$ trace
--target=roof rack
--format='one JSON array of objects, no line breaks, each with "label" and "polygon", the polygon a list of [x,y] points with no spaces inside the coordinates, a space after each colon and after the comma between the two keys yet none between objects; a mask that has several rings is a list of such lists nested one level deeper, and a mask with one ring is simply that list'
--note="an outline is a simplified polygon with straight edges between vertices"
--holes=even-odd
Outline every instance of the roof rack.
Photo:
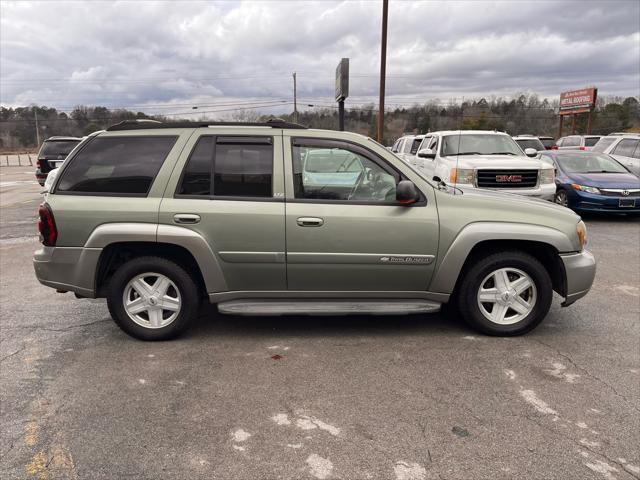
[{"label": "roof rack", "polygon": [[264,122],[195,122],[191,121],[173,122],[159,122],[155,120],[145,119],[140,120],[126,120],[107,128],[106,131],[122,131],[129,130],[152,129],[185,128],[196,128],[218,126],[266,127],[292,129],[306,129],[307,127],[299,124],[285,121],[281,119],[271,119]]}]

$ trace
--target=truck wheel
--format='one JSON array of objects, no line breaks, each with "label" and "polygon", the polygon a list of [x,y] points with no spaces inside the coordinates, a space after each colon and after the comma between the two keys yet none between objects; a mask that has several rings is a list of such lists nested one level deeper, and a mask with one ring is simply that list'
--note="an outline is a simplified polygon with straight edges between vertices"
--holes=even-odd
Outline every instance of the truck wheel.
[{"label": "truck wheel", "polygon": [[127,262],[118,268],[110,281],[107,298],[109,311],[116,324],[129,335],[142,340],[166,340],[174,338],[184,331],[197,314],[199,302],[198,289],[192,277],[181,267],[172,261],[159,257],[138,257]]},{"label": "truck wheel", "polygon": [[531,255],[517,251],[510,251],[490,255],[480,260],[468,270],[461,283],[458,299],[460,312],[470,326],[485,334],[499,336],[513,336],[523,334],[535,328],[546,316],[551,306],[553,292],[552,283],[548,273],[541,263]]}]

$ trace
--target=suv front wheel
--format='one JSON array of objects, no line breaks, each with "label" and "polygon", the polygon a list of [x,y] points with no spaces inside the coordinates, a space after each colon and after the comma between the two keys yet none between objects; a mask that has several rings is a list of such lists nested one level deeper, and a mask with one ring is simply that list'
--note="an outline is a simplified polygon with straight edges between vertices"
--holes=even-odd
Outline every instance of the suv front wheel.
[{"label": "suv front wheel", "polygon": [[167,340],[175,337],[185,330],[191,321],[197,314],[199,303],[198,288],[191,276],[181,267],[172,261],[159,257],[140,257],[129,261],[120,266],[111,279],[107,299],[110,314],[118,326],[131,336],[143,340]]},{"label": "suv front wheel", "polygon": [[474,328],[488,335],[511,336],[523,334],[535,328],[546,316],[550,308],[553,292],[552,283],[548,273],[542,264],[534,257],[523,252],[513,251],[493,254],[480,260],[468,270],[462,281],[458,298],[458,307],[464,319]]}]

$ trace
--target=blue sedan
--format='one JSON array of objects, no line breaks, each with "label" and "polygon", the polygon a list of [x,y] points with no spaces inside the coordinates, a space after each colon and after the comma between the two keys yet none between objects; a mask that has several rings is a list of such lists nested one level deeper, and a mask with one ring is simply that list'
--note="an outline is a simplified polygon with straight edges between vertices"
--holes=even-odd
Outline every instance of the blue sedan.
[{"label": "blue sedan", "polygon": [[577,151],[545,151],[540,154],[541,159],[553,162],[556,168],[556,187],[555,202],[578,212],[591,212],[640,213],[640,178],[632,173],[610,156],[601,153]]}]

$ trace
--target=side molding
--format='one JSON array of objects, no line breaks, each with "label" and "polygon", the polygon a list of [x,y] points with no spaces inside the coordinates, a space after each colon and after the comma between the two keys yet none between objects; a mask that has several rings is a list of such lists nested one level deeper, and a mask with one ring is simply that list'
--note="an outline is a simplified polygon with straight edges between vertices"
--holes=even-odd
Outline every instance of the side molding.
[{"label": "side molding", "polygon": [[432,292],[452,293],[463,265],[473,247],[480,242],[490,240],[511,240],[534,241],[551,245],[561,252],[570,252],[574,250],[574,246],[570,240],[564,233],[549,227],[538,225],[495,222],[476,222],[468,225],[462,229],[452,243],[434,274],[428,290]]}]

